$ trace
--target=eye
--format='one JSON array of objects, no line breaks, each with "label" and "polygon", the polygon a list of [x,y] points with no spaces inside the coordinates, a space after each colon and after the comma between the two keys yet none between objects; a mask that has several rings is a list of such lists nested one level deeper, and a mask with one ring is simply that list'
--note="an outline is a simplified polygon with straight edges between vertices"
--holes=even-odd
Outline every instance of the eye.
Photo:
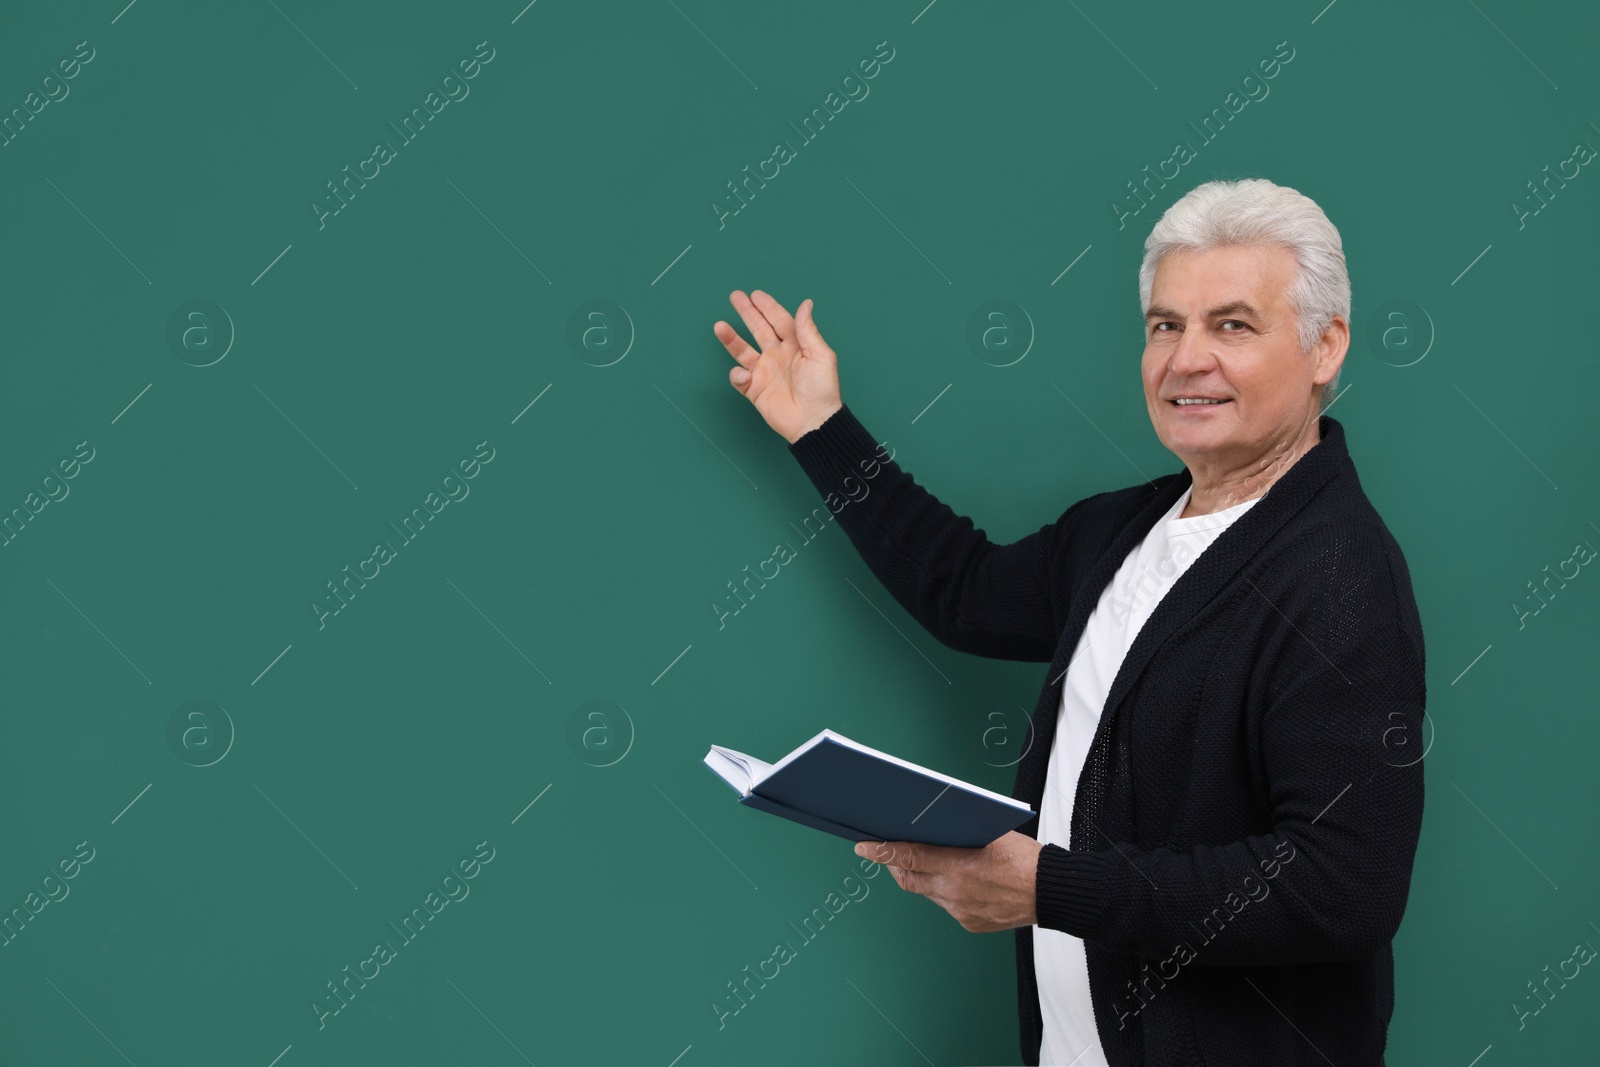
[{"label": "eye", "polygon": [[[1225,326],[1229,323],[1233,323],[1247,329],[1249,328],[1247,324],[1239,320],[1224,320],[1221,325]],[[1239,332],[1237,331],[1226,331],[1229,332]]]},{"label": "eye", "polygon": [[1162,332],[1161,327],[1169,325],[1177,325],[1169,321],[1162,321],[1154,324],[1152,328],[1152,332]]}]

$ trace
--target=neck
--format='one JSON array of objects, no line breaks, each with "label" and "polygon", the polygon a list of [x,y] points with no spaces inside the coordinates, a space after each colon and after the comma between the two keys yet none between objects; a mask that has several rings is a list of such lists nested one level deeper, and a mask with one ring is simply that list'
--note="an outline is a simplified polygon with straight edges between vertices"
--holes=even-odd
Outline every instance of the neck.
[{"label": "neck", "polygon": [[1210,463],[1202,460],[1188,464],[1193,482],[1190,498],[1179,517],[1186,518],[1218,512],[1260,497],[1302,456],[1320,442],[1318,410],[1313,407],[1305,419],[1274,435],[1266,451],[1243,463],[1230,462]]}]

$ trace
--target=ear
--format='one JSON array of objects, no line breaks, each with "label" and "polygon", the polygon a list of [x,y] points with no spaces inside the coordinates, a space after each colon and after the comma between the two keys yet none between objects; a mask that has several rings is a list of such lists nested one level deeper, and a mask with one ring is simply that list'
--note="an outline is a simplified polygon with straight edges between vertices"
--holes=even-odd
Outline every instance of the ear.
[{"label": "ear", "polygon": [[1317,361],[1312,381],[1319,389],[1334,379],[1341,367],[1348,350],[1350,337],[1348,321],[1342,316],[1336,314],[1312,349]]}]

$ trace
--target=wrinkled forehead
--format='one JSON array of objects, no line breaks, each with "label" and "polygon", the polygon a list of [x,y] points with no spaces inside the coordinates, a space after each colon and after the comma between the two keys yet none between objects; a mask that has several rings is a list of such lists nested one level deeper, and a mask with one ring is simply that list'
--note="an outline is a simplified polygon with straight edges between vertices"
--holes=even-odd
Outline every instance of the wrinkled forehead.
[{"label": "wrinkled forehead", "polygon": [[1286,291],[1295,278],[1297,265],[1293,250],[1277,244],[1232,244],[1201,250],[1176,249],[1165,254],[1157,264],[1151,295],[1152,311],[1158,306],[1196,316],[1208,310],[1243,303],[1264,314],[1287,306]]}]

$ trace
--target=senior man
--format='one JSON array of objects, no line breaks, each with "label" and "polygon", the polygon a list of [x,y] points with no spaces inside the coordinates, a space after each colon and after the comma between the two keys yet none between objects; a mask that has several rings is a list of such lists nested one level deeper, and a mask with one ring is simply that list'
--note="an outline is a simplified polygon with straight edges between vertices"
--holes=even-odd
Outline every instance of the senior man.
[{"label": "senior man", "polygon": [[[730,295],[759,351],[721,320],[712,329],[736,361],[729,381],[782,437],[821,493],[852,495],[837,519],[894,598],[945,646],[982,656],[1050,663],[1012,793],[1040,815],[981,850],[863,841],[857,853],[888,864],[899,886],[934,901],[971,932],[1015,929],[1021,1046],[1024,1063],[1092,1065],[1381,1065],[1394,1001],[1392,942],[1404,912],[1423,808],[1424,640],[1404,556],[1363,491],[1330,404],[1349,341],[1350,286],[1339,234],[1316,203],[1294,190],[1255,179],[1201,184],[1168,208],[1147,239],[1138,283],[1145,322],[1142,382],[1152,428],[1185,469],[1077,501],[1053,522],[1009,545],[996,545],[879,453],[873,438],[841,400],[836,360],[803,301],[795,319],[767,293]],[[874,492],[856,497],[850,484],[870,472]]]}]

